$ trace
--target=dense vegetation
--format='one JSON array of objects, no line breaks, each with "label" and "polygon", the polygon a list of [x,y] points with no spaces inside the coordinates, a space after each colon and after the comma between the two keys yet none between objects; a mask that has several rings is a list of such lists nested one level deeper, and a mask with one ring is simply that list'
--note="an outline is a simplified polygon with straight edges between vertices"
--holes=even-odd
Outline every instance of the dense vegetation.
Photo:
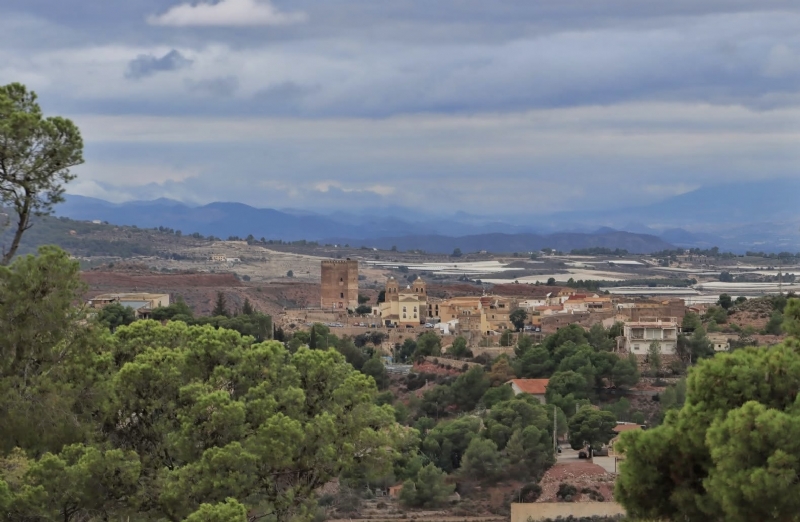
[{"label": "dense vegetation", "polygon": [[[241,312],[229,312],[223,294],[219,292],[216,306],[211,317],[195,317],[193,312],[189,306],[179,298],[176,302],[166,307],[155,308],[150,316],[154,320],[163,321],[174,320],[181,321],[191,326],[202,325],[210,325],[217,329],[222,328],[232,330],[244,335],[253,337],[257,342],[273,339],[272,317],[255,311],[249,301],[245,300]],[[113,331],[120,326],[125,326],[133,323],[135,319],[133,310],[118,304],[108,305],[96,314],[99,321]]]},{"label": "dense vegetation", "polygon": [[95,322],[82,320],[82,311],[72,305],[79,290],[78,266],[57,248],[44,248],[39,257],[22,257],[0,272],[0,418],[0,518],[17,521],[38,520],[209,520],[213,512],[221,520],[245,520],[244,512],[281,520],[306,516],[314,503],[313,489],[345,471],[390,469],[399,448],[412,433],[398,430],[391,407],[375,405],[375,381],[354,370],[337,351],[302,348],[291,354],[280,342],[259,343],[234,331],[173,321],[164,326],[154,321],[139,321],[110,333]]},{"label": "dense vegetation", "polygon": [[744,348],[703,361],[692,370],[687,381],[683,406],[669,411],[662,426],[645,432],[625,434],[622,439],[626,457],[617,486],[617,497],[624,505],[630,515],[668,520],[721,520],[740,521],[763,520],[796,520],[800,505],[797,493],[797,468],[800,461],[800,419],[797,408],[800,374],[800,300],[790,300],[785,308],[784,330],[791,336],[784,343],[768,348]]},{"label": "dense vegetation", "polygon": [[[0,520],[28,521],[161,520],[310,520],[327,501],[313,492],[332,478],[339,478],[341,500],[357,491],[402,483],[401,503],[411,508],[443,506],[457,484],[493,484],[505,480],[523,480],[525,499],[538,496],[536,483],[555,461],[552,426],[576,448],[606,444],[617,420],[645,421],[626,399],[609,402],[600,394],[610,386],[633,386],[640,376],[635,362],[612,353],[618,329],[566,327],[537,344],[522,333],[516,338],[515,357],[473,358],[464,339],[456,338],[449,356],[472,361],[457,375],[413,373],[391,381],[378,347],[385,339],[375,331],[341,339],[321,324],[279,342],[235,324],[234,320],[257,323],[248,304],[234,317],[220,298],[214,318],[196,318],[181,301],[157,311],[159,321],[132,321],[127,309],[110,309],[88,320],[74,302],[82,289],[76,263],[54,246],[0,268],[0,473]],[[790,340],[770,349],[746,348],[712,358],[704,331],[712,317],[685,316],[681,353],[697,364],[687,379],[674,384],[658,397],[663,411],[662,426],[623,438],[628,457],[617,490],[632,515],[676,519],[759,520],[797,512],[788,477],[799,461],[794,404],[800,380],[800,301],[774,298]],[[394,358],[402,360],[434,359],[442,353],[441,338],[429,332],[394,347]],[[514,377],[549,378],[546,406],[527,394],[515,396],[506,382]],[[722,299],[719,310],[746,304]],[[770,512],[766,512],[760,497],[770,499]]]}]

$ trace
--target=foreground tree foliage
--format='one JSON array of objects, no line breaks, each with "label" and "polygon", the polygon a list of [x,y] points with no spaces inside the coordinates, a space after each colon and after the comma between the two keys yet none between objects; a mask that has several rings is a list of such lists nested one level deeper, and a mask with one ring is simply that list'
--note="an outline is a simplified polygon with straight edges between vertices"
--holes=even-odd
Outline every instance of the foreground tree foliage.
[{"label": "foreground tree foliage", "polygon": [[681,410],[669,410],[661,427],[642,432],[629,432],[622,436],[622,447],[626,455],[617,486],[616,496],[632,516],[688,521],[724,520],[733,521],[771,520],[792,521],[800,518],[800,499],[797,482],[797,470],[800,466],[800,412],[797,406],[800,377],[800,344],[797,339],[800,302],[793,300],[787,308],[787,333],[794,336],[781,345],[769,348],[747,348],[702,361],[689,375],[685,402]]},{"label": "foreground tree foliage", "polygon": [[23,235],[32,225],[31,217],[51,214],[54,205],[63,201],[64,185],[75,178],[69,169],[83,163],[82,151],[83,143],[79,130],[70,120],[59,117],[44,117],[38,103],[36,94],[19,83],[0,86],[0,204],[14,211],[13,237],[8,248],[4,248],[0,264],[7,265],[15,255]]},{"label": "foreground tree foliage", "polygon": [[139,321],[111,333],[94,321],[84,321],[72,304],[80,286],[77,265],[58,249],[43,249],[39,257],[22,258],[0,271],[0,320],[4,325],[0,356],[0,520],[29,521],[148,520],[255,520],[267,516],[276,521],[313,517],[313,490],[349,469],[391,470],[396,448],[408,435],[395,424],[392,407],[375,405],[376,389],[374,379],[354,370],[337,351],[302,348],[291,354],[278,342],[259,343],[234,331],[174,322]]}]

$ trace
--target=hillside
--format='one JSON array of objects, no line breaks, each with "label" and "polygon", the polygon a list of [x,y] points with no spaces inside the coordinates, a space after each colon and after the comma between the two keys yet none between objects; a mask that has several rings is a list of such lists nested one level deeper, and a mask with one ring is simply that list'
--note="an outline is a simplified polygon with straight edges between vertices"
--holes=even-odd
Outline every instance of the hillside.
[{"label": "hillside", "polygon": [[319,301],[319,287],[315,284],[292,282],[263,285],[241,281],[232,273],[195,273],[186,271],[174,273],[160,273],[151,271],[146,266],[133,263],[122,263],[111,267],[105,266],[82,272],[81,277],[88,287],[87,297],[91,298],[99,294],[113,292],[140,292],[169,293],[173,299],[180,297],[190,306],[197,315],[209,315],[213,308],[217,293],[222,292],[232,309],[240,309],[246,297],[256,310],[268,314],[277,315],[286,307],[306,306]]}]

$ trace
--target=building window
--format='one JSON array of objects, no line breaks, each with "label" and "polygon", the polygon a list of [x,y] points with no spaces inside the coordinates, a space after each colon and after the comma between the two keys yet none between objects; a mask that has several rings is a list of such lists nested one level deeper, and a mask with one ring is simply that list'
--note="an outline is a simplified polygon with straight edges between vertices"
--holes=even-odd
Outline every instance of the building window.
[{"label": "building window", "polygon": [[413,317],[415,318],[413,319],[417,319],[417,314],[415,313]]},{"label": "building window", "polygon": [[416,305],[414,308],[413,306],[413,311],[416,312],[418,311]]},{"label": "building window", "polygon": [[342,293],[340,293],[340,298],[344,298],[344,294]]},{"label": "building window", "polygon": [[404,320],[407,316],[406,315],[406,313],[403,313],[402,317],[403,317]]},{"label": "building window", "polygon": [[403,312],[406,312],[407,310],[405,306],[403,306]]},{"label": "building window", "polygon": [[639,344],[635,344],[634,347],[634,351],[639,351],[640,347],[640,345]]}]

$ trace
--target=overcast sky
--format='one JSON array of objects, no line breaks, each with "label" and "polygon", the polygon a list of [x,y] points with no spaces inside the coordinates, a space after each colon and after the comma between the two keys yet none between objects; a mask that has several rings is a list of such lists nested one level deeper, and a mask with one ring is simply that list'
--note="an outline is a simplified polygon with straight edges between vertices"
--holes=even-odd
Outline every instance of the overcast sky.
[{"label": "overcast sky", "polygon": [[166,197],[192,202],[238,201],[260,207],[326,210],[390,204],[435,211],[463,211],[484,215],[617,207],[650,202],[723,181],[796,177],[800,146],[800,2],[769,0],[589,0],[225,0],[185,3],[175,0],[3,0],[0,4],[0,84],[18,81],[36,90],[46,113],[70,116],[85,134],[86,160],[69,192],[117,201]]}]

